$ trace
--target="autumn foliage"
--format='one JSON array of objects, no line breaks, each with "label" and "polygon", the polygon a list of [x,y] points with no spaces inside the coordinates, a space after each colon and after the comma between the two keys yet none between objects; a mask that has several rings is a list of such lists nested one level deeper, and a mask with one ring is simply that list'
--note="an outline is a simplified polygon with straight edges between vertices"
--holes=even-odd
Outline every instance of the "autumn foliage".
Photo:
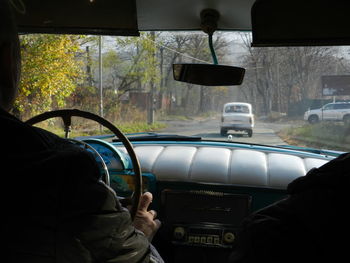
[{"label": "autumn foliage", "polygon": [[23,117],[30,116],[49,110],[55,107],[61,107],[65,105],[65,99],[72,94],[83,75],[82,68],[79,61],[76,56],[80,48],[78,41],[79,36],[59,35],[23,35],[21,39],[22,71],[19,93],[15,105],[15,111]]}]

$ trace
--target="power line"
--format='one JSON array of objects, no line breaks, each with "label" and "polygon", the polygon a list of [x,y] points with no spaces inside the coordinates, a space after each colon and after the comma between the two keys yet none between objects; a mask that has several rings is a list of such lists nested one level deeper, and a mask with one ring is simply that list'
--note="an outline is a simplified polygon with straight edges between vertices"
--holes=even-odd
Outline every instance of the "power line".
[{"label": "power line", "polygon": [[191,56],[180,52],[176,50],[163,45],[155,41],[149,39],[147,39],[151,41],[156,45],[160,47],[168,50],[178,54],[184,57],[194,60],[204,63],[208,64],[212,64],[211,62],[205,61]]}]

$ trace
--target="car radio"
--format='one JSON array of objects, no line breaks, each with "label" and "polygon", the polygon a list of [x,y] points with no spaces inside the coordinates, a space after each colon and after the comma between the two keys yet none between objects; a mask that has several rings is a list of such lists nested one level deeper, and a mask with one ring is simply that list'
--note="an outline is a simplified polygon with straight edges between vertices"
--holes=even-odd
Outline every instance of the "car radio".
[{"label": "car radio", "polygon": [[164,190],[162,193],[162,212],[164,224],[167,226],[167,232],[173,244],[179,245],[205,247],[212,247],[231,248],[239,227],[243,219],[250,213],[251,201],[251,196],[247,195],[208,191],[184,191]]}]

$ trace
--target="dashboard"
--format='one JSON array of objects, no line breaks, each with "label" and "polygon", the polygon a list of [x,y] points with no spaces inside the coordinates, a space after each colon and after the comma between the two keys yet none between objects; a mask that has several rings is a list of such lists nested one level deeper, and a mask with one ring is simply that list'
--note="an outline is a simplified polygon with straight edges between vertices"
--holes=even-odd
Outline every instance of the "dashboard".
[{"label": "dashboard", "polygon": [[[176,141],[146,142],[133,142],[134,150],[139,159],[143,178],[143,190],[152,192],[154,198],[151,208],[158,211],[158,217],[162,222],[162,226],[155,237],[153,242],[166,262],[225,262],[233,247],[234,241],[242,221],[250,213],[273,203],[285,197],[287,185],[296,178],[305,175],[310,169],[323,165],[335,157],[295,150],[255,145],[205,141],[187,142]],[[96,139],[86,140],[100,155],[106,162],[110,175],[110,184],[119,196],[126,197],[130,196],[134,188],[132,165],[125,148],[119,143],[109,143]]]}]

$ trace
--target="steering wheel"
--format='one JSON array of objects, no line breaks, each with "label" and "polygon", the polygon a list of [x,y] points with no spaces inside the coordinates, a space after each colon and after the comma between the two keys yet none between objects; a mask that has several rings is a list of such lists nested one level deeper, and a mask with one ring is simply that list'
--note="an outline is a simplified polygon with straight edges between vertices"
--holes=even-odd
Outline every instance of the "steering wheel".
[{"label": "steering wheel", "polygon": [[[112,131],[121,141],[126,149],[130,157],[135,175],[134,177],[135,183],[135,190],[132,197],[132,205],[130,211],[131,217],[133,221],[139,206],[140,200],[142,193],[142,174],[139,162],[132,145],[125,135],[115,126],[111,123],[105,119],[99,116],[92,113],[75,109],[65,109],[63,110],[57,110],[43,113],[33,117],[25,122],[30,125],[33,125],[51,118],[60,117],[62,118],[65,128],[65,138],[69,137],[70,128],[71,124],[71,117],[80,117],[96,121],[96,122]],[[102,158],[103,163],[105,167],[105,164]]]}]

